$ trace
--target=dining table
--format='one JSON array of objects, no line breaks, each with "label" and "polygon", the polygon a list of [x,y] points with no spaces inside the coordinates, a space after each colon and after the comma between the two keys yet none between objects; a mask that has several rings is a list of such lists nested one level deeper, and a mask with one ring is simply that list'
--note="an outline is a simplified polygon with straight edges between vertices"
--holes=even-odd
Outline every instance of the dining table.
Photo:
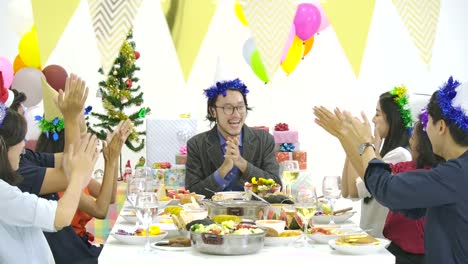
[{"label": "dining table", "polygon": [[[175,263],[179,264],[184,263],[222,264],[229,263],[260,263],[264,264],[271,263],[288,263],[292,264],[309,263],[341,264],[352,263],[367,263],[390,264],[395,263],[395,257],[385,249],[370,254],[354,255],[343,254],[333,249],[327,244],[314,244],[310,247],[295,247],[291,245],[277,246],[265,246],[256,253],[245,255],[212,255],[199,252],[192,248],[182,251],[168,251],[153,248],[151,252],[147,252],[143,251],[144,245],[136,245],[124,244],[111,235],[121,229],[127,229],[135,227],[135,223],[127,221],[122,215],[122,210],[111,232],[104,245],[99,258],[99,263],[109,264],[122,263],[152,264],[159,263]],[[355,223],[348,221],[341,225],[344,227],[358,227]],[[175,226],[168,231],[172,233],[176,230]],[[161,229],[164,230],[167,225],[165,223]]]}]

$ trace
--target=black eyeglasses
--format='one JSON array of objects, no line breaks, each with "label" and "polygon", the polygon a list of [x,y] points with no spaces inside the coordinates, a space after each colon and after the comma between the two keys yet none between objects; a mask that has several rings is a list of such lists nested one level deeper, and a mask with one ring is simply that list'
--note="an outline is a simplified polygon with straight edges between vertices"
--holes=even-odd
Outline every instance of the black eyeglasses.
[{"label": "black eyeglasses", "polygon": [[228,115],[232,115],[234,112],[234,110],[238,110],[236,111],[240,114],[246,113],[246,107],[247,109],[246,105],[233,106],[228,104],[229,105],[221,106],[216,106],[214,107],[223,109],[224,114]]}]

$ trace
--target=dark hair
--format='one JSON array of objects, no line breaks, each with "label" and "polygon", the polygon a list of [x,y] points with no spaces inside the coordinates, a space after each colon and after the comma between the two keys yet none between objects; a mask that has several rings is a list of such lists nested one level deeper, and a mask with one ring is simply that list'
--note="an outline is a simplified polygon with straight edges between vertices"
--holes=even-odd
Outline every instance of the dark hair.
[{"label": "dark hair", "polygon": [[58,136],[59,136],[57,141],[54,141],[50,132],[49,137],[44,133],[41,133],[36,144],[35,152],[54,153],[60,153],[64,151],[65,140],[65,136],[64,129],[59,132],[58,131]]},{"label": "dark hair", "polygon": [[20,107],[22,103],[26,101],[27,97],[26,96],[23,92],[20,92],[15,89],[11,89],[11,90],[14,94],[14,99],[10,107],[9,108],[17,112],[19,107]]},{"label": "dark hair", "polygon": [[23,179],[23,178],[14,171],[10,163],[8,156],[8,152],[9,148],[16,145],[25,139],[25,137],[27,130],[27,124],[24,118],[19,114],[13,110],[7,109],[6,115],[0,128],[0,178],[9,184],[15,186],[19,184]]},{"label": "dark hair", "polygon": [[438,101],[437,96],[438,90],[432,95],[427,108],[429,114],[432,118],[433,124],[442,119],[447,125],[450,133],[455,143],[462,146],[468,146],[468,136],[466,132],[465,132],[453,122],[448,119],[444,117]]},{"label": "dark hair", "polygon": [[396,94],[395,96],[387,92],[380,95],[379,100],[381,111],[385,114],[386,120],[388,124],[389,130],[380,153],[382,157],[392,150],[398,147],[405,147],[405,148],[409,146],[409,137],[408,130],[405,126],[400,110],[400,106],[395,102]]},{"label": "dark hair", "polygon": [[415,159],[416,164],[416,168],[421,169],[425,167],[434,167],[438,164],[443,161],[443,158],[435,154],[432,149],[432,145],[428,137],[426,132],[424,131],[420,121],[418,121],[414,126],[413,133],[417,139],[417,143],[415,151],[419,154],[416,160]]},{"label": "dark hair", "polygon": [[[216,118],[212,115],[210,110],[211,108],[215,108],[217,99],[220,95],[221,96],[223,95],[221,94],[211,99],[209,99],[207,103],[207,112],[206,119],[211,122],[209,123],[211,124],[214,122],[216,122]],[[246,99],[246,94],[241,93],[238,89],[232,89],[228,88],[227,90],[234,91],[236,91],[242,94],[244,103],[246,106],[246,110],[249,111],[253,109],[249,107],[248,108],[247,97]]]}]

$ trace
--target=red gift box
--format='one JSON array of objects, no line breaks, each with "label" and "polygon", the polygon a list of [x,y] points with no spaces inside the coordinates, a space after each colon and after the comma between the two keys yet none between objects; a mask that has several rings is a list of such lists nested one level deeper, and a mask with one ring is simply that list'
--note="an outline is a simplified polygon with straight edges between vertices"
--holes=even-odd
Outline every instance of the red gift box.
[{"label": "red gift box", "polygon": [[278,163],[289,160],[296,160],[298,161],[300,170],[306,170],[307,168],[307,153],[304,151],[297,151],[293,152],[276,152],[275,156]]}]

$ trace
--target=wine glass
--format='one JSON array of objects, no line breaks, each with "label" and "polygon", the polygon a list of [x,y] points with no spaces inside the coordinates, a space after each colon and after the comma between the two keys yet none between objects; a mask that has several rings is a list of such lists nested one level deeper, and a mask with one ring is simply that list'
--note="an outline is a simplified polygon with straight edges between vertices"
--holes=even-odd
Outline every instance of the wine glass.
[{"label": "wine glass", "polygon": [[296,200],[294,205],[296,213],[301,219],[304,227],[304,233],[303,238],[295,242],[295,246],[300,247],[304,247],[311,246],[310,242],[310,238],[307,237],[308,231],[308,224],[311,218],[314,216],[317,209],[317,197],[316,192],[314,187],[310,187],[308,188],[304,188],[299,190],[297,194]]},{"label": "wine glass", "polygon": [[284,161],[281,163],[282,177],[282,181],[284,185],[285,189],[285,195],[287,196],[291,196],[291,187],[294,182],[298,179],[300,170],[298,161],[294,160],[287,160],[289,161]]},{"label": "wine glass", "polygon": [[149,191],[153,191],[155,188],[155,186],[153,186],[155,183],[155,179],[153,178],[153,174],[151,168],[146,166],[140,166],[135,169],[134,178],[141,178],[146,179],[146,190]]},{"label": "wine glass", "polygon": [[336,199],[337,199],[341,197],[341,177],[339,176],[326,176],[323,178],[322,187],[322,192],[325,198],[330,201],[331,215],[329,224],[335,224],[334,219],[334,206]]},{"label": "wine glass", "polygon": [[149,237],[149,229],[150,225],[154,222],[158,212],[159,204],[158,199],[156,193],[152,192],[141,192],[137,194],[135,206],[137,218],[141,221],[146,231],[146,241],[144,249],[144,252],[151,252]]}]

